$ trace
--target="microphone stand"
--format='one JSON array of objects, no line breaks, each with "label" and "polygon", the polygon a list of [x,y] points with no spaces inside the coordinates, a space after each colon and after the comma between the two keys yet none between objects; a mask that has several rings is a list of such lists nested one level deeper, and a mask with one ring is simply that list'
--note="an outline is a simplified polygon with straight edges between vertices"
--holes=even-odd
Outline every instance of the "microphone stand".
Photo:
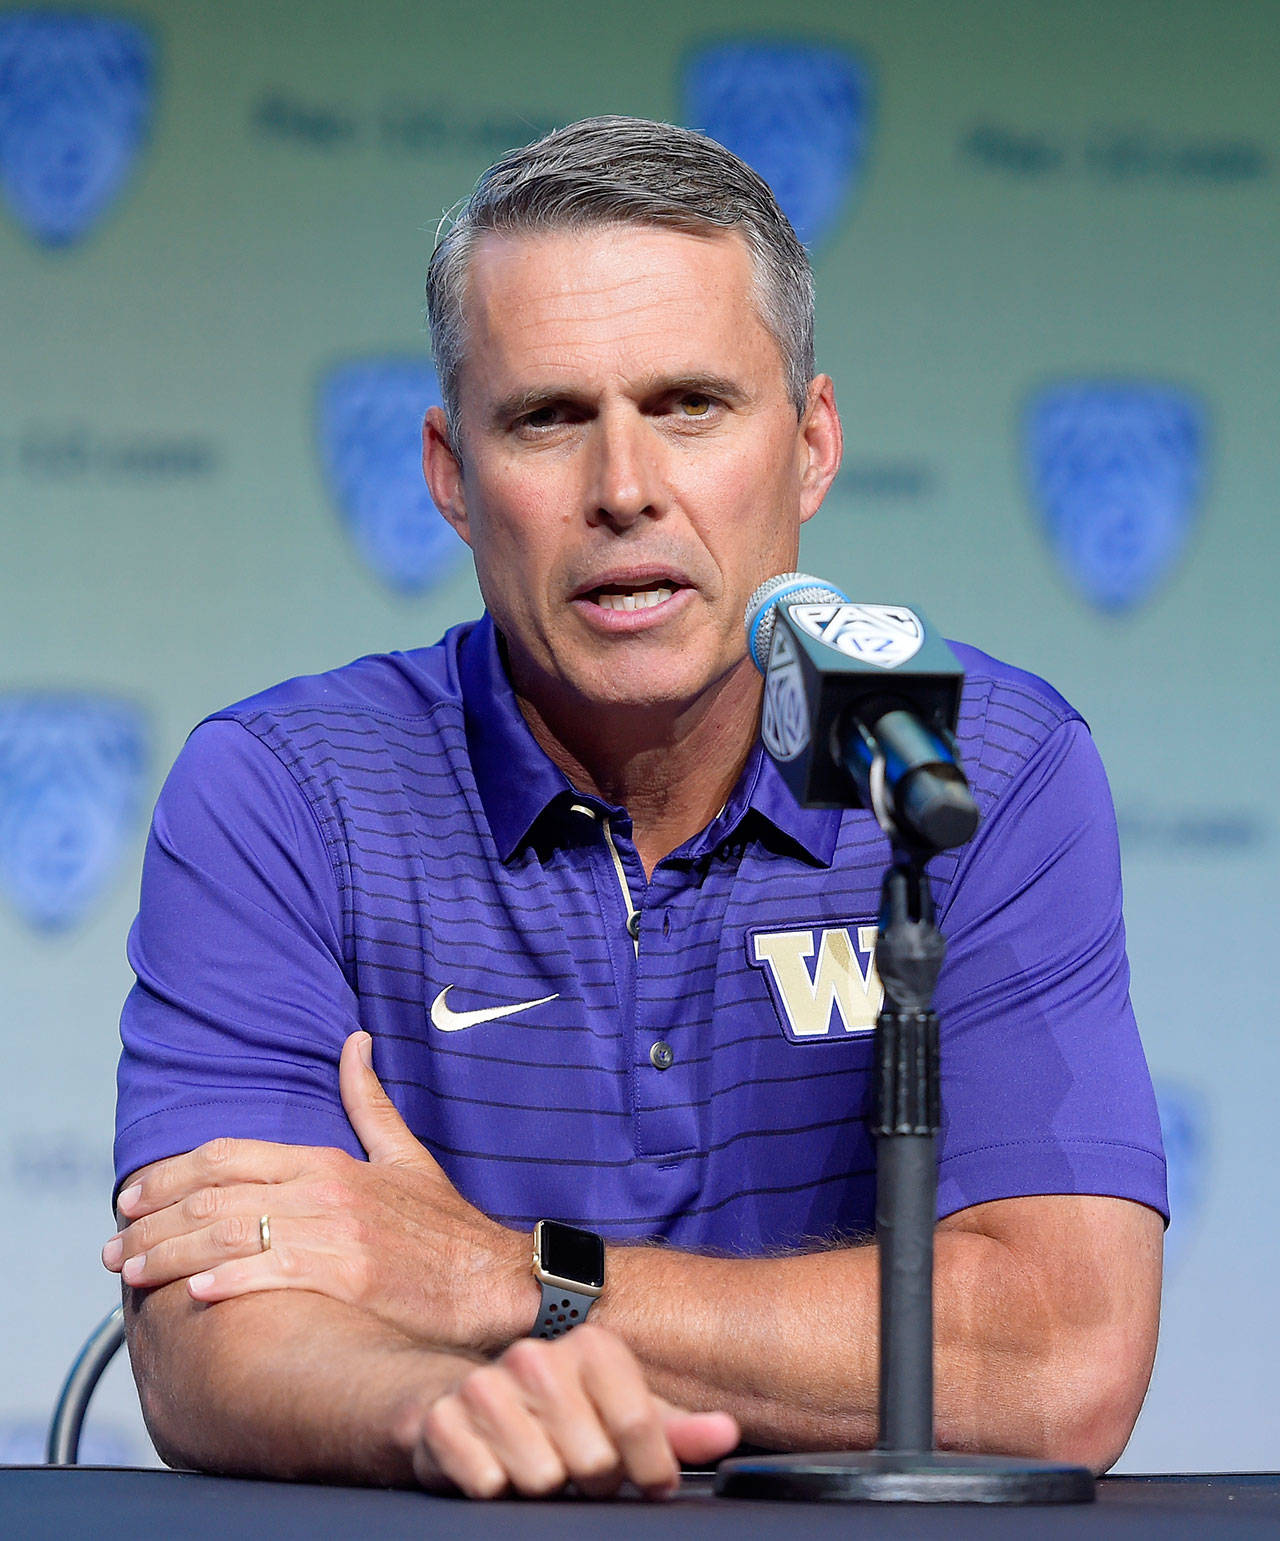
[{"label": "microphone stand", "polygon": [[1096,1496],[1094,1478],[1086,1468],[1007,1456],[972,1455],[937,1451],[934,1431],[933,1258],[937,1180],[936,1146],[940,1125],[939,1021],[932,997],[946,946],[937,928],[926,864],[937,850],[896,844],[883,883],[876,965],[886,993],[875,1030],[877,1191],[876,1216],[880,1287],[879,1440],[873,1451],[741,1457],[720,1463],[715,1491],[725,1497],[823,1501],[1033,1504],[1088,1502]]}]

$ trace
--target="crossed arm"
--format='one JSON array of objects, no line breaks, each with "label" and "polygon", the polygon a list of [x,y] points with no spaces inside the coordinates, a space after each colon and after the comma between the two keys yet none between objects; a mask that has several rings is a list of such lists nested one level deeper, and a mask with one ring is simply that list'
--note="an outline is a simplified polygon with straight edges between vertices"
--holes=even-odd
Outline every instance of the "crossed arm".
[{"label": "crossed arm", "polygon": [[[372,1072],[367,1034],[349,1037],[339,1071],[344,1106],[370,1158],[366,1164],[335,1150],[224,1140],[142,1170],[119,1195],[123,1228],[103,1257],[125,1280],[131,1352],[149,1426],[162,1454],[174,1463],[242,1473],[460,1488],[473,1495],[553,1492],[569,1480],[586,1493],[611,1494],[626,1479],[654,1497],[675,1487],[679,1465],[716,1460],[742,1437],[770,1448],[859,1448],[875,1442],[877,1263],[872,1245],[767,1259],[725,1260],[655,1247],[610,1248],[606,1290],[588,1325],[551,1344],[525,1338],[539,1305],[527,1236],[496,1224],[467,1203],[403,1123]],[[936,1344],[938,1441],[950,1448],[1052,1456],[1104,1469],[1120,1454],[1142,1402],[1154,1358],[1160,1286],[1161,1217],[1129,1200],[1064,1195],[1003,1200],[962,1211],[939,1224],[936,1257]],[[271,1215],[271,1250],[260,1251],[259,1214]]]}]

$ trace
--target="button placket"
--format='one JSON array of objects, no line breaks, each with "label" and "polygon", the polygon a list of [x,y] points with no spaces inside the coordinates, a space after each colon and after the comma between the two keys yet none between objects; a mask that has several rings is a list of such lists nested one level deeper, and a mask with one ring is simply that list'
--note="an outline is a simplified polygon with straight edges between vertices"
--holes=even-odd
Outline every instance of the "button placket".
[{"label": "button placket", "polygon": [[695,1065],[685,1063],[687,1037],[679,1036],[686,1015],[679,980],[671,974],[669,938],[673,929],[672,908],[678,901],[684,872],[660,863],[651,877],[647,894],[644,946],[638,950],[637,965],[635,1106],[637,1150],[642,1156],[658,1158],[687,1156],[697,1150],[698,1114],[693,1106]]},{"label": "button placket", "polygon": [[616,1003],[612,1019],[618,1034],[618,1049],[630,1079],[634,1077],[634,1055],[637,1030],[636,1015],[636,945],[627,933],[626,918],[633,908],[622,868],[611,835],[608,815],[585,803],[570,803],[570,811],[595,826],[594,838],[584,843],[587,854],[586,866],[595,890],[598,912],[602,922],[601,932],[612,974]]}]

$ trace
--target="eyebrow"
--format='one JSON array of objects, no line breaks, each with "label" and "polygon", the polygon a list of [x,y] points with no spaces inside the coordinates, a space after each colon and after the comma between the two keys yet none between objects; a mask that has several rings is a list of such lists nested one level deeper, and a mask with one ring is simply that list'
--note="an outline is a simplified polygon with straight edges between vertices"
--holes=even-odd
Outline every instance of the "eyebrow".
[{"label": "eyebrow", "polygon": [[[636,398],[642,401],[662,396],[686,393],[707,395],[723,399],[731,405],[740,405],[749,400],[749,395],[739,383],[707,371],[647,376],[639,380]],[[586,405],[586,401],[580,393],[562,386],[530,386],[500,399],[492,409],[492,420],[496,423],[512,421],[541,407],[558,403]]]}]

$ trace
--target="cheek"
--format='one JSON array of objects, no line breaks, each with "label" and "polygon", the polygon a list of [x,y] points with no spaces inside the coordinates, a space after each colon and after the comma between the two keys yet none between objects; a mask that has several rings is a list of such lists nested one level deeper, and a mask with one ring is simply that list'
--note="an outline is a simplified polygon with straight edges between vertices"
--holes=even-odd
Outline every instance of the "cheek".
[{"label": "cheek", "polygon": [[[523,471],[488,478],[476,489],[471,520],[473,536],[482,560],[490,552],[509,563],[517,556],[526,561],[548,560],[559,543],[560,533],[568,522],[568,502],[548,478]],[[511,577],[518,577],[519,573],[507,573]]]},{"label": "cheek", "polygon": [[787,543],[799,521],[798,488],[785,450],[762,456],[759,442],[746,444],[704,466],[698,466],[685,483],[695,523],[706,521],[706,538],[719,541],[722,555],[740,559],[759,553],[761,541],[772,547]]}]

